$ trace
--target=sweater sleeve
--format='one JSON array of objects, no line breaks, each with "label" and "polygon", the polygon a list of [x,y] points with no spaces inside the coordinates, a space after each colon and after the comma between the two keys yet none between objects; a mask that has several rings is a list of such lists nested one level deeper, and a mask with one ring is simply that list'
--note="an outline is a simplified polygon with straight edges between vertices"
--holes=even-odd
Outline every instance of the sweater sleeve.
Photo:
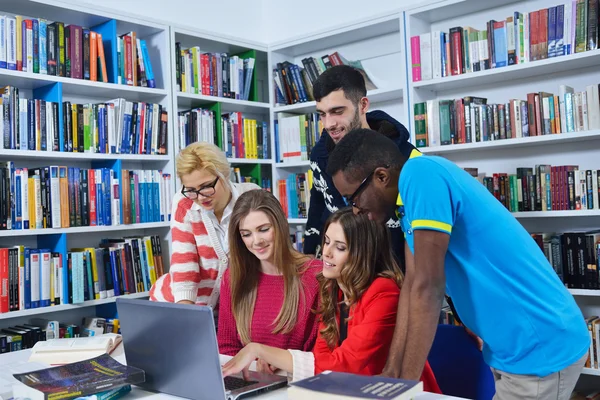
[{"label": "sweater sleeve", "polygon": [[313,353],[296,350],[287,350],[292,354],[293,366],[292,381],[296,381],[311,377],[315,375],[315,359]]},{"label": "sweater sleeve", "polygon": [[380,291],[372,296],[369,301],[363,304],[365,317],[361,323],[353,326],[341,346],[331,350],[324,339],[319,334],[313,351],[315,358],[315,374],[328,370],[357,373],[362,370],[375,360],[387,359],[395,324],[399,295],[399,291],[387,291]]},{"label": "sweater sleeve", "polygon": [[[303,253],[316,255],[317,248],[321,242],[321,231],[323,227],[322,218],[326,205],[322,192],[318,191],[314,183],[310,191],[310,202],[308,212],[308,218],[306,224],[304,236]],[[313,170],[313,175],[316,178],[321,175],[312,167],[315,163],[311,162],[311,167]]]},{"label": "sweater sleeve", "polygon": [[197,297],[197,288],[200,281],[200,262],[192,226],[188,213],[192,201],[176,193],[172,213],[173,217],[171,221],[172,252],[169,272],[171,276],[171,289],[174,301],[176,303],[182,300],[187,300],[195,302]]},{"label": "sweater sleeve", "polygon": [[231,295],[229,275],[229,269],[224,274],[220,289],[219,312],[217,337],[219,348],[219,353],[225,355],[234,356],[244,347],[241,342],[238,335],[236,322],[232,312]]}]

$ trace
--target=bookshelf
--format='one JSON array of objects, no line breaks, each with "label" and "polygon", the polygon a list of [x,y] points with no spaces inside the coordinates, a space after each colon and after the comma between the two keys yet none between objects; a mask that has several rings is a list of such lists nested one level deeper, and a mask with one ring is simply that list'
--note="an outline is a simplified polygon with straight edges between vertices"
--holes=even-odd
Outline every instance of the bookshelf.
[{"label": "bookshelf", "polygon": [[[576,92],[585,91],[587,85],[600,83],[600,78],[596,66],[600,50],[591,50],[494,68],[439,77],[414,81],[412,74],[408,74],[407,79],[412,138],[416,145],[415,104],[459,99],[469,96],[487,98],[487,104],[507,104],[512,99],[527,100],[529,93],[547,92],[558,96],[560,85],[572,86]],[[485,141],[478,141],[421,148],[423,153],[445,157],[464,168],[478,168],[478,173],[490,177],[495,173],[515,174],[516,169],[520,167],[535,168],[537,164],[562,165],[578,165],[580,170],[593,169],[600,167],[593,151],[600,143],[600,132],[595,129],[578,130],[571,132]],[[406,37],[410,44],[411,37],[439,31],[448,33],[452,27],[471,27],[477,30],[486,30],[486,21],[504,21],[518,12],[524,14],[566,3],[571,7],[571,2],[549,2],[534,0],[496,2],[492,5],[470,0],[458,1],[451,0],[406,10]],[[561,232],[575,232],[597,229],[600,224],[600,210],[530,211],[512,213],[530,233]],[[585,316],[600,315],[600,290],[570,289]],[[598,384],[592,375],[600,375],[599,370],[586,368],[577,388],[590,389]],[[406,63],[409,68],[413,65],[413,54],[408,50]]]},{"label": "bookshelf", "polygon": [[[273,43],[270,47],[268,64],[271,77],[288,62],[306,70],[306,59],[312,59],[316,62],[326,55],[331,59],[336,52],[344,63],[358,60],[376,87],[368,89],[371,110],[376,109],[383,110],[407,126],[409,121],[408,104],[406,100],[405,56],[403,32],[404,26],[403,14],[398,12],[385,15],[366,18],[350,24],[281,42]],[[277,132],[280,151],[287,141],[294,147],[292,135],[300,136],[300,131],[294,125],[298,120],[293,118],[316,113],[316,102],[307,95],[305,100],[291,103],[278,101],[275,91],[274,78],[269,79],[269,89],[271,109],[271,132]],[[309,154],[301,159],[287,160],[280,156],[275,158],[274,163],[273,182],[304,174],[310,169]],[[298,218],[290,217],[290,229],[295,230],[296,226],[306,224],[306,218],[298,214]],[[291,119],[291,125],[281,128],[280,123],[285,124],[287,119]],[[307,123],[312,124],[313,120],[306,117]],[[304,86],[310,86],[306,78]],[[281,197],[277,189],[275,195]],[[307,138],[307,147],[311,147]],[[320,130],[316,136],[320,136]]]},{"label": "bookshelf", "polygon": [[[69,5],[53,0],[7,0],[0,3],[0,15],[21,16],[25,19],[43,19],[50,23],[58,20],[66,25],[80,26],[101,34],[106,68],[106,82],[102,81],[102,67],[98,67],[98,81],[16,70],[0,69],[0,85],[18,88],[19,99],[36,99],[57,103],[56,124],[59,150],[66,146],[67,125],[63,113],[63,103],[80,104],[104,104],[115,99],[157,105],[155,111],[161,110],[168,112],[168,124],[173,116],[170,80],[169,27],[163,24],[141,20],[137,16],[116,14],[105,10],[99,11],[90,6]],[[143,219],[154,222],[125,223],[122,202],[112,202],[112,211],[118,206],[120,216],[119,221],[91,226],[75,223],[66,228],[62,221],[58,228],[0,230],[0,248],[22,246],[41,249],[45,248],[63,257],[63,271],[67,271],[67,254],[74,248],[97,247],[103,239],[113,240],[133,236],[157,236],[160,240],[165,270],[168,271],[170,248],[169,221],[149,214]],[[170,124],[165,138],[166,152],[155,151],[130,153],[101,152],[98,142],[96,150],[75,152],[38,150],[27,150],[7,148],[0,149],[0,163],[13,162],[16,169],[23,168],[34,169],[49,166],[63,166],[84,170],[101,168],[111,172],[119,185],[106,188],[107,192],[116,189],[120,200],[124,199],[122,182],[130,177],[121,176],[123,170],[158,170],[173,177],[173,137]],[[114,315],[115,296],[103,299],[14,311],[0,314],[0,329],[28,322],[30,316],[42,316],[49,319],[55,318],[61,322],[80,324],[83,317],[96,315],[101,305],[109,315]],[[156,87],[130,86],[118,83],[118,36],[136,31],[137,38],[147,44],[147,55],[151,63]],[[173,181],[162,180],[162,192],[170,198],[173,192]],[[131,297],[147,297],[147,290],[127,295]],[[156,124],[155,135],[159,134],[160,124]],[[86,64],[82,55],[82,70]]]}]

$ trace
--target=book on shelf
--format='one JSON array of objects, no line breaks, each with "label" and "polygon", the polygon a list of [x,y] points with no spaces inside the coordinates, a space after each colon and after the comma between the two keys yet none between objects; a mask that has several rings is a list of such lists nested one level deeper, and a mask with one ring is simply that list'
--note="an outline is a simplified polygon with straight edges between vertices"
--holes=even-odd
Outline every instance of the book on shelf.
[{"label": "book on shelf", "polygon": [[423,392],[423,383],[419,381],[413,381],[383,377],[375,376],[367,376],[338,372],[326,371],[315,376],[291,383],[287,393],[290,400],[311,399],[328,399],[333,397],[337,399],[374,399],[407,400],[411,399],[416,395]]},{"label": "book on shelf", "polygon": [[238,167],[230,167],[230,181],[236,183],[254,183],[260,186],[264,189],[270,192],[272,190],[271,183],[271,179],[265,176],[258,177],[250,175],[242,175],[242,170]]},{"label": "book on shelf", "polygon": [[446,31],[435,30],[411,37],[412,78],[413,82],[424,81],[531,62],[594,50],[598,49],[598,4],[596,0],[571,0],[558,5],[529,12],[516,11],[509,15],[497,15],[503,19],[486,21],[479,29],[468,26],[455,26]]},{"label": "book on shelf", "polygon": [[[117,154],[167,154],[168,120],[167,111],[159,104],[139,102],[130,102],[120,98],[101,103],[76,104],[66,101],[61,104],[47,100],[23,98],[18,87],[4,86],[0,106],[0,149],[66,152]],[[62,107],[62,121],[60,121],[58,107]]]},{"label": "book on shelf", "polygon": [[313,177],[312,170],[309,170],[305,173],[293,173],[288,175],[287,179],[282,179],[278,180],[279,199],[286,217],[287,218],[308,218],[308,207],[310,203],[310,190],[312,187]]},{"label": "book on shelf", "polygon": [[233,55],[223,52],[202,52],[200,46],[195,46],[186,49],[182,48],[181,42],[175,43],[176,79],[177,90],[180,92],[235,99],[240,100],[250,100],[250,93],[256,60],[255,57],[247,57],[243,55]]},{"label": "book on shelf", "polygon": [[63,166],[49,166],[38,168],[15,168],[14,163],[10,161],[0,167],[0,230],[18,230],[77,227],[86,226],[114,226],[124,224],[170,221],[170,175],[158,170],[124,170],[116,171],[110,168],[93,168],[89,169]]},{"label": "book on shelf", "polygon": [[415,139],[417,148],[441,146],[455,144],[484,142],[526,137],[600,130],[600,100],[598,84],[587,85],[584,91],[577,92],[570,86],[560,84],[558,94],[543,92],[528,93],[526,99],[511,99],[505,103],[490,104],[487,98],[468,96],[463,98],[431,100],[414,104]]},{"label": "book on shelf", "polygon": [[150,236],[133,236],[120,239],[105,239],[96,247],[70,249],[67,253],[53,252],[47,249],[36,249],[25,246],[18,246],[11,248],[0,248],[0,284],[8,290],[0,294],[0,314],[30,309],[50,307],[65,304],[78,304],[90,300],[99,300],[127,294],[147,292],[161,275],[165,274],[161,242],[157,235]]},{"label": "book on shelf", "polygon": [[285,162],[308,161],[312,150],[319,140],[323,129],[323,125],[317,112],[303,115],[298,115],[286,117],[279,117],[275,122],[275,133],[274,138],[275,146],[276,162]]},{"label": "book on shelf", "polygon": [[122,341],[121,335],[113,333],[98,336],[55,339],[43,341],[38,341],[32,348],[28,362],[37,362],[54,365],[60,365],[73,363],[97,357],[106,353],[110,355]]},{"label": "book on shelf", "polygon": [[236,112],[222,114],[220,120],[216,120],[218,112],[210,109],[196,108],[191,110],[178,113],[179,141],[181,150],[191,143],[200,142],[205,142],[218,145],[225,153],[228,158],[261,159],[270,159],[268,122],[244,117],[242,113]]},{"label": "book on shelf", "polygon": [[313,101],[313,86],[319,75],[329,68],[339,65],[346,65],[351,66],[358,70],[364,78],[367,90],[373,90],[377,88],[362,64],[360,60],[352,61],[345,59],[337,50],[336,52],[318,57],[307,57],[301,60],[303,67],[293,63],[286,61],[277,64],[273,71],[276,105],[289,105],[301,102]]},{"label": "book on shelf", "polygon": [[61,399],[71,399],[83,396],[91,395],[109,390],[116,389],[123,386],[139,384],[145,382],[145,372],[141,369],[121,364],[108,355],[106,354],[88,360],[26,373],[12,375],[20,382],[13,385],[13,396],[17,398],[21,397],[33,400],[42,400],[57,397],[59,392]]}]

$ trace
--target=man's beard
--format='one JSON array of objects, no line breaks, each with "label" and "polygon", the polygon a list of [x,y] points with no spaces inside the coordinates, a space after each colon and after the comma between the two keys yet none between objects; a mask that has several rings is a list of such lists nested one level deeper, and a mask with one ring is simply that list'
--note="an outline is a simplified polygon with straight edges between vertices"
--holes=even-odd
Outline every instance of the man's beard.
[{"label": "man's beard", "polygon": [[360,129],[362,126],[360,118],[360,114],[357,109],[353,118],[348,127],[346,135],[347,134],[356,129]]}]

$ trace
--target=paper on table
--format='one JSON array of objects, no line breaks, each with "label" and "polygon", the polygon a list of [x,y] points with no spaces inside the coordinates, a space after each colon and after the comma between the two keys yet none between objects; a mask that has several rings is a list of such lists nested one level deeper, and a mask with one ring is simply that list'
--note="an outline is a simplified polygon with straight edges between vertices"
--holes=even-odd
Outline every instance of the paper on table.
[{"label": "paper on table", "polygon": [[21,362],[17,362],[10,364],[4,364],[0,370],[0,400],[7,400],[12,398],[12,385],[20,382],[12,376],[13,374],[29,372],[41,369],[47,368],[49,364],[33,363],[23,361]]}]

